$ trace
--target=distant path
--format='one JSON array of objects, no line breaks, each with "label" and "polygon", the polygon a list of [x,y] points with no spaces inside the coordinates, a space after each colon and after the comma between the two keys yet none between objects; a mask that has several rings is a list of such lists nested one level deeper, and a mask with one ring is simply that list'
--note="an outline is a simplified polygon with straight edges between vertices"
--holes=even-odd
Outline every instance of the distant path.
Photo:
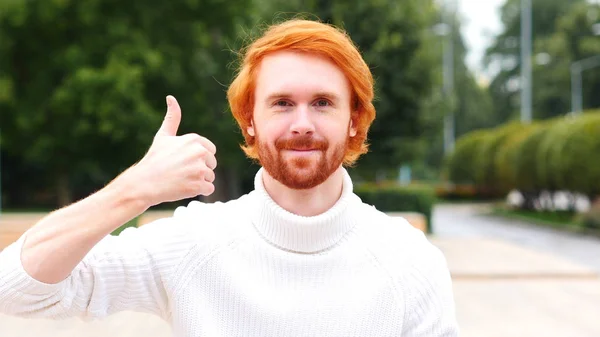
[{"label": "distant path", "polygon": [[433,215],[433,231],[436,237],[444,238],[459,237],[479,237],[503,240],[529,248],[559,256],[587,266],[600,272],[600,238],[591,237],[531,224],[523,221],[484,215],[488,209],[488,205],[458,204],[460,205],[442,204],[435,207]]}]

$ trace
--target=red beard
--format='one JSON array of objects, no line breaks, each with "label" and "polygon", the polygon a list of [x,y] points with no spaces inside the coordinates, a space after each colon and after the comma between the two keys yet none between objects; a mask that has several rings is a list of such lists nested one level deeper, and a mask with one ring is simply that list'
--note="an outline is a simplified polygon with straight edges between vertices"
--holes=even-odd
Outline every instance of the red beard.
[{"label": "red beard", "polygon": [[[275,151],[271,150],[266,144],[262,143],[257,134],[257,142],[259,159],[261,164],[264,168],[273,178],[289,188],[296,189],[309,189],[321,184],[338,169],[344,158],[348,143],[340,144],[335,147],[328,159],[327,152],[329,148],[329,144],[327,140],[318,140],[309,135],[303,136],[297,136],[289,138],[280,138],[275,141]],[[311,154],[307,156],[295,156],[294,158],[286,160],[282,152],[286,150],[313,150],[319,152],[316,154]]]}]

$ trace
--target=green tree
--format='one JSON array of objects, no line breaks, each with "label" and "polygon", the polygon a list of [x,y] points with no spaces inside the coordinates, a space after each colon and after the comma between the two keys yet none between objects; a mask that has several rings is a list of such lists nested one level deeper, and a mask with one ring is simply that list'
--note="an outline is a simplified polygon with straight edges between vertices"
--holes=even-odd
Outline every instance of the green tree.
[{"label": "green tree", "polygon": [[[7,153],[23,158],[26,163],[42,167],[50,182],[55,182],[59,205],[72,202],[72,183],[77,177],[84,176],[100,185],[140,158],[151,142],[165,112],[165,96],[170,93],[177,97],[183,109],[181,133],[196,132],[213,140],[219,147],[221,170],[236,170],[246,161],[238,147],[241,138],[227,109],[224,83],[229,83],[233,69],[228,66],[232,58],[228,50],[233,46],[240,27],[246,25],[251,2],[244,0],[221,2],[190,1],[176,2],[70,1],[0,1],[0,101],[3,147]],[[227,172],[218,172],[217,177],[238,176]]]},{"label": "green tree", "polygon": [[[537,54],[544,53],[548,55],[549,64],[538,65],[534,67],[534,105],[538,118],[548,118],[564,114],[571,110],[571,76],[570,69],[573,62],[600,54],[600,38],[596,36],[593,28],[594,24],[600,23],[600,4],[583,2],[570,7],[569,11],[559,18],[556,22],[555,32],[551,35],[536,41],[535,50]],[[600,107],[600,98],[597,94],[600,90],[600,68],[586,70],[582,75],[583,85],[583,98],[584,108],[590,109]]]},{"label": "green tree", "polygon": [[[520,73],[520,34],[521,30],[520,19],[521,12],[520,7],[520,0],[507,0],[501,9],[501,20],[504,28],[486,52],[485,63],[488,67],[493,63],[500,66],[501,70],[493,79],[490,84],[490,93],[493,99],[494,113],[500,122],[508,121],[518,115],[520,104],[518,85]],[[574,6],[585,2],[585,0],[573,0],[569,1],[559,0],[532,0],[532,37],[534,45],[555,33],[557,20],[560,18]],[[535,100],[539,94],[536,88],[542,80],[534,76],[532,83],[535,90],[533,94]],[[534,107],[534,116],[539,117],[539,110],[543,107],[536,103]],[[535,54],[542,51],[538,49]]]},{"label": "green tree", "polygon": [[455,17],[452,26],[452,37],[454,60],[454,92],[452,102],[444,102],[448,99],[442,93],[442,44],[447,37],[439,37],[436,42],[440,47],[436,50],[439,60],[436,66],[435,71],[437,81],[431,97],[426,100],[425,111],[425,116],[429,117],[427,130],[424,138],[426,147],[426,163],[434,169],[438,168],[442,165],[443,151],[443,120],[441,116],[444,110],[451,107],[454,113],[455,136],[457,140],[462,136],[472,131],[491,127],[497,125],[497,121],[494,119],[491,98],[487,89],[480,84],[475,75],[467,66],[465,62],[467,51],[461,32],[461,21],[459,17]]}]

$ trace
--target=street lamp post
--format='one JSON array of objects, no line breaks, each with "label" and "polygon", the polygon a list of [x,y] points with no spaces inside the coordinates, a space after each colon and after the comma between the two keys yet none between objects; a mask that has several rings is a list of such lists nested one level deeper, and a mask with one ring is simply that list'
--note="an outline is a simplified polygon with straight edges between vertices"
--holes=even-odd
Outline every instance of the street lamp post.
[{"label": "street lamp post", "polygon": [[433,31],[436,35],[444,37],[443,46],[443,95],[448,107],[447,111],[445,111],[443,128],[444,154],[448,154],[453,151],[455,140],[455,121],[453,107],[454,75],[454,56],[453,21],[455,17],[456,3],[452,0],[446,0],[444,6],[445,7],[442,13],[442,22],[433,27]]},{"label": "street lamp post", "polygon": [[454,76],[454,45],[453,32],[456,4],[451,0],[446,0],[446,8],[443,13],[445,32],[444,48],[443,55],[443,91],[447,106],[449,107],[444,117],[444,153],[448,154],[453,151],[455,140],[455,120],[453,106]]},{"label": "street lamp post", "polygon": [[532,118],[532,83],[531,79],[532,75],[531,57],[532,49],[532,23],[531,0],[521,0],[521,71],[521,121],[524,123],[530,123]]},{"label": "street lamp post", "polygon": [[570,67],[571,73],[571,111],[573,115],[581,114],[583,107],[582,80],[582,71],[590,69],[600,66],[600,55],[596,55],[591,57],[581,60],[573,62]]}]

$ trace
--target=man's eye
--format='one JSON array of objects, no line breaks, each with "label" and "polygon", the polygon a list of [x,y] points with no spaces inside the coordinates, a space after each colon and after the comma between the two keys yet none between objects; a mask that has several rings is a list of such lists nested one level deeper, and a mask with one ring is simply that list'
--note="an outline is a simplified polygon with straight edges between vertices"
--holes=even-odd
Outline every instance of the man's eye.
[{"label": "man's eye", "polygon": [[275,104],[276,106],[283,107],[289,106],[289,102],[281,100],[282,101],[277,101]]},{"label": "man's eye", "polygon": [[316,105],[320,107],[325,107],[330,105],[330,102],[328,100],[324,99],[320,99],[316,101]]}]

